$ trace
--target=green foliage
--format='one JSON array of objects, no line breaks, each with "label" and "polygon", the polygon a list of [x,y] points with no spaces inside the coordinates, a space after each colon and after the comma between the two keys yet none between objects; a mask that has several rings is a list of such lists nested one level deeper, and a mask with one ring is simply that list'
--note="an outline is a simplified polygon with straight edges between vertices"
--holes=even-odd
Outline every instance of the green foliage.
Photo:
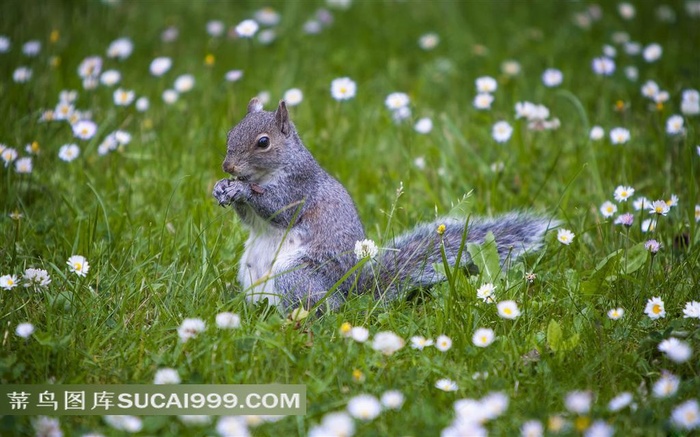
[{"label": "green foliage", "polygon": [[547,330],[547,344],[551,350],[557,353],[562,353],[572,351],[579,343],[579,334],[573,334],[565,340],[560,324],[554,320],[550,320]]},{"label": "green foliage", "polygon": [[[27,157],[26,145],[38,144],[31,174],[21,174],[0,162],[0,274],[21,277],[29,267],[48,271],[50,286],[0,289],[0,384],[25,383],[151,384],[158,369],[175,368],[184,383],[298,383],[307,385],[308,414],[258,426],[253,436],[304,435],[328,413],[343,410],[354,395],[400,390],[407,400],[400,411],[387,410],[370,423],[356,421],[356,435],[437,435],[455,419],[454,401],[500,391],[510,397],[507,413],[485,425],[493,435],[517,435],[524,421],[561,414],[569,421],[577,418],[564,407],[566,393],[588,389],[595,395],[589,418],[605,421],[627,436],[683,435],[669,420],[674,407],[700,393],[700,327],[697,319],[682,317],[686,302],[700,300],[700,242],[695,207],[699,197],[698,116],[685,116],[683,135],[668,135],[665,122],[679,112],[683,90],[698,89],[698,18],[688,14],[685,1],[668,1],[675,21],[659,20],[659,2],[635,1],[635,19],[621,19],[616,3],[599,2],[600,20],[586,2],[355,1],[347,10],[332,8],[333,22],[316,36],[302,30],[325,3],[292,1],[269,3],[282,16],[271,44],[227,36],[228,30],[266,5],[258,2],[78,2],[9,0],[0,3],[0,34],[10,38],[10,51],[0,54],[0,142]],[[237,282],[237,265],[246,235],[232,210],[219,208],[209,194],[220,177],[227,131],[244,115],[248,99],[267,90],[272,105],[294,86],[304,92],[304,101],[289,110],[303,141],[324,168],[348,187],[369,234],[382,247],[419,222],[445,215],[461,218],[525,209],[553,216],[576,235],[571,245],[561,245],[552,230],[542,250],[501,267],[491,235],[481,244],[466,244],[463,256],[471,256],[479,272],[438,265],[451,281],[387,304],[368,295],[351,295],[339,311],[295,320],[263,304],[247,305]],[[99,129],[94,139],[78,141],[66,121],[40,122],[43,111],[55,108],[61,90],[78,90],[75,108],[90,112]],[[119,85],[86,90],[76,70],[85,57],[96,55],[122,76]],[[141,435],[214,435],[215,424],[188,428],[176,417],[146,417]],[[529,129],[527,120],[515,118],[516,102],[543,103],[562,124],[555,130]],[[97,417],[60,417],[63,435],[122,435]],[[598,212],[619,184],[635,187],[635,197],[615,205],[635,218],[628,229]],[[680,201],[646,233],[641,222],[655,216],[632,208],[634,198],[669,199],[675,193]],[[489,281],[496,285],[495,301],[514,300],[522,313],[515,321],[501,318],[495,305],[476,298],[476,288]],[[493,76],[498,84],[491,110],[474,109],[475,78]],[[660,341],[676,336],[694,349],[690,361],[676,364],[658,349]],[[412,116],[396,124],[383,99],[395,90],[409,94]],[[408,344],[390,357],[373,350],[369,343],[381,331],[393,331]],[[0,419],[1,435],[35,435],[30,417],[6,416]],[[655,63],[627,53],[621,32],[643,47],[657,41],[664,49]],[[330,81],[346,76],[357,82],[357,97],[340,103],[329,96]],[[148,111],[114,104],[113,92],[120,86],[150,100]],[[681,378],[678,392],[661,400],[650,393],[664,370]],[[410,337],[436,338],[444,333],[454,342],[448,351],[411,349]],[[614,74],[595,76],[590,65],[606,46],[616,49]],[[193,74],[195,86],[168,106],[161,96],[183,74]],[[110,43],[121,36],[133,39],[134,53],[123,61],[104,56]],[[176,332],[185,318],[202,318],[207,328],[195,338],[183,343]],[[106,135],[117,130],[128,132],[132,141],[103,156],[97,152]],[[622,391],[632,392],[637,410],[608,411],[607,402]],[[641,94],[641,86],[651,79],[670,95],[661,106]],[[339,333],[344,322],[369,329],[370,341],[361,344]],[[492,328],[497,339],[488,348],[475,347],[471,338],[478,328]],[[156,56],[172,57],[172,69],[159,78],[149,74],[149,65]],[[514,128],[510,140],[499,144],[492,138],[492,125],[504,119]],[[643,310],[651,297],[662,298],[667,316],[652,321]],[[66,260],[76,254],[85,256],[91,268],[84,278],[70,271]],[[558,88],[545,87],[540,76],[549,67],[561,69],[565,80]],[[216,315],[225,311],[241,315],[239,329],[216,328]],[[78,143],[81,156],[69,163],[57,158],[61,145]],[[629,128],[632,140],[623,145],[610,144],[610,129]],[[433,31],[441,38],[434,50],[419,49],[418,38]],[[208,20],[221,19],[228,29],[218,38],[205,33]],[[22,65],[34,71],[28,83],[15,83],[12,73]],[[21,46],[31,39],[43,44],[37,57],[24,56]],[[422,116],[433,120],[432,132],[419,135],[412,126]],[[455,381],[460,389],[447,393],[434,388],[442,377]],[[21,322],[32,322],[36,331],[26,339],[14,332]],[[169,26],[180,30],[178,39],[166,43],[160,36]],[[595,124],[605,128],[605,138],[594,142],[588,134]],[[509,74],[501,65],[510,59],[519,62],[520,74]],[[662,249],[652,256],[643,244],[653,237]],[[242,69],[240,81],[227,82],[226,72]],[[613,307],[625,310],[619,321],[606,316]],[[625,67],[637,68],[637,81],[626,78]]]},{"label": "green foliage", "polygon": [[473,243],[467,243],[468,251],[474,263],[478,267],[482,282],[497,284],[503,275],[503,270],[500,261],[495,240],[493,233],[488,232],[481,244]]}]

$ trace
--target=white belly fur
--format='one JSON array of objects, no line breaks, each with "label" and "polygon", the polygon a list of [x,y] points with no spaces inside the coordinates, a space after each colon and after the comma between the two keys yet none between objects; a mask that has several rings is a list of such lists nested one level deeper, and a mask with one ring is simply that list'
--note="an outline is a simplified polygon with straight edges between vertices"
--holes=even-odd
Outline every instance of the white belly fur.
[{"label": "white belly fur", "polygon": [[240,262],[238,279],[246,295],[246,300],[251,303],[255,303],[263,299],[267,299],[269,304],[277,306],[281,300],[281,296],[275,288],[275,276],[282,274],[294,268],[303,252],[301,245],[301,237],[293,230],[273,228],[266,223],[262,226],[251,226],[249,237],[245,244],[245,250]]}]

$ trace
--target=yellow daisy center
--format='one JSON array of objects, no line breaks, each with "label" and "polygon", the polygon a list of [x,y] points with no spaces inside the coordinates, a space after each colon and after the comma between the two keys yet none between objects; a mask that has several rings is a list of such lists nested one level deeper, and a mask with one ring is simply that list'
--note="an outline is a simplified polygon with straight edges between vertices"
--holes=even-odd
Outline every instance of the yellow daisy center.
[{"label": "yellow daisy center", "polygon": [[575,428],[580,432],[581,432],[587,429],[590,424],[590,418],[586,416],[580,416],[576,418],[575,423]]},{"label": "yellow daisy center", "polygon": [[652,308],[652,312],[655,314],[657,314],[661,313],[662,309],[660,305],[658,304],[654,304]]}]

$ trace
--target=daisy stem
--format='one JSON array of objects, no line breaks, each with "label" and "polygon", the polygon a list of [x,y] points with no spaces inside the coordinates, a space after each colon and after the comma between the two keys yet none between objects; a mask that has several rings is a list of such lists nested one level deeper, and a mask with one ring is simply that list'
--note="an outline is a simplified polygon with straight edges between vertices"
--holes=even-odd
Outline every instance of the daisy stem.
[{"label": "daisy stem", "polygon": [[446,277],[449,285],[449,292],[445,299],[446,305],[446,319],[449,323],[451,320],[452,297],[456,296],[454,284],[454,278],[450,269],[444,246],[444,242],[441,235],[440,247],[441,255]]},{"label": "daisy stem", "polygon": [[17,249],[20,233],[20,226],[21,218],[17,218],[16,220],[14,240],[12,246],[11,266],[15,264]]},{"label": "daisy stem", "polygon": [[655,254],[652,253],[647,274],[647,278],[645,282],[648,284],[649,284],[651,279],[651,275]]}]

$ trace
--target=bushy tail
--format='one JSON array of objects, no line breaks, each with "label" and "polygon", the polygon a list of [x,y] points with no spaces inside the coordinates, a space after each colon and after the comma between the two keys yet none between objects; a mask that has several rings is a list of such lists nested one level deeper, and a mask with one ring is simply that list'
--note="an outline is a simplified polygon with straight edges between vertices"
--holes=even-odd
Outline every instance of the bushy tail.
[{"label": "bushy tail", "polygon": [[[430,223],[421,224],[412,230],[396,238],[392,249],[383,250],[372,263],[365,265],[360,278],[359,290],[366,292],[373,291],[377,298],[393,299],[409,291],[430,286],[445,280],[445,275],[435,270],[434,265],[443,263],[441,245],[443,241],[445,255],[450,266],[455,266],[467,225],[467,243],[482,243],[489,232],[493,233],[502,265],[509,258],[514,259],[526,253],[537,251],[542,247],[545,232],[555,226],[557,222],[545,217],[523,213],[510,213],[496,218],[471,218],[467,221],[453,218],[443,218]],[[459,265],[465,267],[473,264],[465,243]],[[439,225],[445,225],[444,233],[438,234]]]}]

